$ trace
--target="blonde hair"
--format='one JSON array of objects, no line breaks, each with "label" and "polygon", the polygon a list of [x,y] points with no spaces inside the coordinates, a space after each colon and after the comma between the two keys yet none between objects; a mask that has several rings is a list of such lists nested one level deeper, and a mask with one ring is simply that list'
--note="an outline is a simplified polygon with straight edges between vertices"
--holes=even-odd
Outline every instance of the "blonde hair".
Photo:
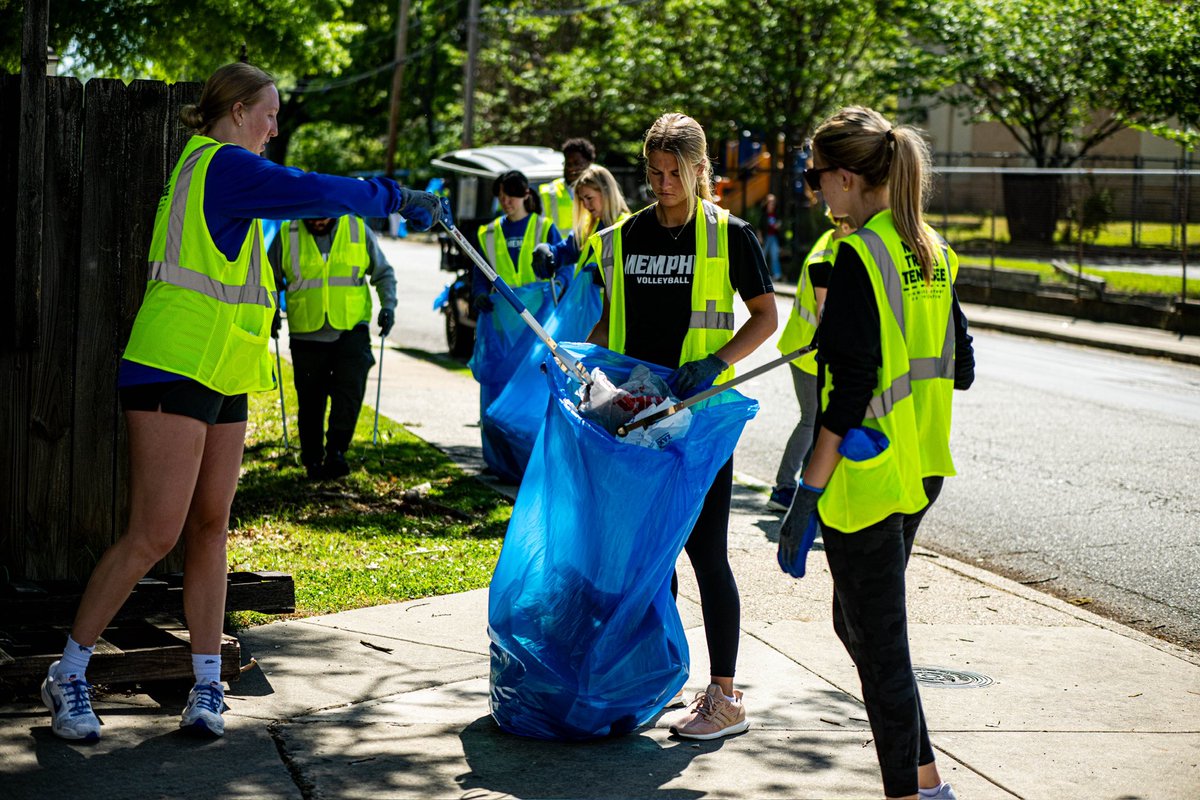
[{"label": "blonde hair", "polygon": [[[696,209],[696,196],[712,201],[712,172],[705,134],[700,124],[692,118],[681,113],[673,112],[661,115],[646,133],[643,146],[643,157],[648,160],[649,154],[655,150],[675,155],[679,168],[680,176],[687,198],[689,221],[694,216]],[[700,175],[696,174],[696,167],[700,167]]]},{"label": "blonde hair", "polygon": [[[602,166],[593,164],[583,170],[572,186],[574,193],[574,229],[575,241],[581,245],[596,228],[611,226],[621,216],[629,213],[629,209],[618,184],[612,173]],[[587,187],[599,192],[602,198],[602,206],[599,220],[594,220],[583,205],[578,193],[580,187]]]},{"label": "blonde hair", "polygon": [[185,105],[180,110],[179,117],[183,124],[201,134],[207,134],[217,122],[230,112],[233,105],[240,102],[248,106],[253,104],[262,88],[275,83],[274,78],[259,68],[245,62],[235,62],[221,67],[214,72],[205,83],[198,103]]},{"label": "blonde hair", "polygon": [[886,187],[894,225],[902,241],[909,247],[922,267],[926,283],[932,281],[932,271],[937,259],[938,244],[923,220],[923,207],[931,186],[931,172],[929,148],[919,130],[910,126],[893,127],[879,112],[863,107],[845,107],[822,123],[813,135],[813,149],[827,166],[840,167],[860,176],[868,188]]}]

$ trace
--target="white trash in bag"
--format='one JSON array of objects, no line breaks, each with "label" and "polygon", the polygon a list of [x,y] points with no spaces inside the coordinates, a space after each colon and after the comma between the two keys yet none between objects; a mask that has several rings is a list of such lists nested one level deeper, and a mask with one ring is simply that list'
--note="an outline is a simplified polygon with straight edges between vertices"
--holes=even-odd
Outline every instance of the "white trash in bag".
[{"label": "white trash in bag", "polygon": [[[594,368],[591,373],[594,383],[585,391],[581,386],[579,412],[583,418],[594,422],[613,434],[623,425],[670,407],[676,402],[665,381],[640,363],[632,371],[628,380],[619,387],[614,385],[600,368]],[[623,441],[641,446],[662,449],[670,442],[685,435],[690,425],[691,411],[685,409],[650,426],[632,431]]]}]

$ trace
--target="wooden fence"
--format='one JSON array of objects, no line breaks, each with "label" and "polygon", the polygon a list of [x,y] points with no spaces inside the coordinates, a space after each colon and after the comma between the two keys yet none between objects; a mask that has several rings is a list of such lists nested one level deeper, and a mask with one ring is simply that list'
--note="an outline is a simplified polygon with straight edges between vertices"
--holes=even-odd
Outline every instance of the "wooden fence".
[{"label": "wooden fence", "polygon": [[83,579],[123,529],[126,507],[125,431],[117,400],[116,379],[120,358],[143,294],[154,215],[162,190],[189,134],[178,121],[178,108],[199,98],[200,84],[91,80],[84,85],[74,78],[44,77],[44,138],[25,116],[40,109],[21,107],[21,77],[0,76],[0,272],[7,313],[0,323],[0,586],[15,579]]}]

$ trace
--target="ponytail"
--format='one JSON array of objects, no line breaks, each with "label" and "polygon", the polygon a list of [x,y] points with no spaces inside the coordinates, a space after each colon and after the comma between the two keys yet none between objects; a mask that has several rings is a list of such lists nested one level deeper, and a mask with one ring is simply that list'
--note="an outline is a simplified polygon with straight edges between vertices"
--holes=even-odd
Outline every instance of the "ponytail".
[{"label": "ponytail", "polygon": [[886,186],[889,206],[897,233],[921,265],[925,283],[930,284],[937,260],[938,244],[923,218],[924,204],[932,182],[929,149],[919,130],[910,126],[893,127],[881,114],[868,108],[853,106],[842,109],[820,125],[813,136],[813,146],[829,164],[843,168],[860,176],[869,189]]}]

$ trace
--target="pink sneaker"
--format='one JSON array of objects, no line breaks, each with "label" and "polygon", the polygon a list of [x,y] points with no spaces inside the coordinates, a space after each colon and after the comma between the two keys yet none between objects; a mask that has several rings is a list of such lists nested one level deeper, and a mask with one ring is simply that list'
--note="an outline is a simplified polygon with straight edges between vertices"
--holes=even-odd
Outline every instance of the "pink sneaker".
[{"label": "pink sneaker", "polygon": [[686,738],[705,740],[715,739],[744,732],[749,728],[741,692],[735,689],[733,702],[727,700],[720,686],[714,683],[709,685],[705,691],[697,694],[685,714],[670,727],[671,733]]}]

